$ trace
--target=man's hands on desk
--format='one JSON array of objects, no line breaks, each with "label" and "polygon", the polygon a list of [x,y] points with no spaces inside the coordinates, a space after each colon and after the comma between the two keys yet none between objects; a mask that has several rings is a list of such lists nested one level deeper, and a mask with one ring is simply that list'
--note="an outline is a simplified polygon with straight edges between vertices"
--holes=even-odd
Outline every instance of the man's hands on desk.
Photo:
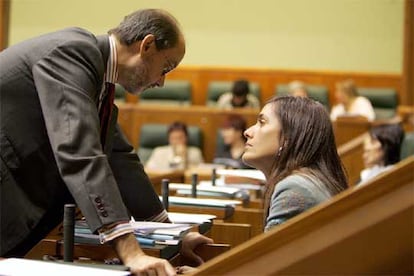
[{"label": "man's hands on desk", "polygon": [[118,255],[125,265],[129,267],[132,274],[141,276],[142,275],[149,275],[165,276],[176,275],[176,271],[170,264],[167,260],[162,259],[149,256],[144,253],[141,249],[133,233],[118,237],[114,240],[115,248]]},{"label": "man's hands on desk", "polygon": [[[129,267],[131,272],[135,275],[155,275],[159,276],[164,275],[176,275],[176,271],[167,260],[162,259],[149,256],[144,253],[139,246],[134,234],[126,234],[115,239],[114,242],[116,252],[125,265]],[[192,261],[196,266],[200,265],[204,262],[200,256],[198,256],[194,253],[194,249],[199,245],[204,244],[209,244],[213,243],[213,240],[204,236],[197,232],[190,232],[185,235],[182,241],[182,246],[180,252],[182,256],[187,258]],[[178,272],[181,273],[190,272],[191,270],[186,269]]]},{"label": "man's hands on desk", "polygon": [[182,241],[182,245],[180,251],[181,255],[186,258],[193,262],[196,266],[200,265],[204,262],[201,257],[195,254],[194,251],[197,246],[203,244],[212,244],[213,240],[205,236],[204,236],[197,232],[188,232],[184,237]]}]

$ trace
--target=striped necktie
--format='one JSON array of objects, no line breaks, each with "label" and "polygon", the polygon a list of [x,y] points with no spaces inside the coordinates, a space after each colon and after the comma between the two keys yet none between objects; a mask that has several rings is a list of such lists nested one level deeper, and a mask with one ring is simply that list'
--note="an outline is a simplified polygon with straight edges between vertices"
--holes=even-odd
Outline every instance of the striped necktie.
[{"label": "striped necktie", "polygon": [[115,90],[115,85],[112,83],[106,82],[105,85],[105,94],[102,100],[101,107],[99,111],[100,124],[101,128],[100,135],[102,147],[106,146],[105,145],[106,139],[108,132],[110,123],[110,119],[112,114],[114,98]]}]

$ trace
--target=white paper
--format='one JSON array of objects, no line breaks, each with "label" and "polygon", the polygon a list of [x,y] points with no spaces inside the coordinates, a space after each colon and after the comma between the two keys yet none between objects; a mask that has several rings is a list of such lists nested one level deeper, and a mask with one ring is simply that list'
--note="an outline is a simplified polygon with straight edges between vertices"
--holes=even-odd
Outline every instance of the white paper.
[{"label": "white paper", "polygon": [[216,216],[215,215],[201,214],[181,213],[173,212],[168,212],[169,219],[174,223],[192,223],[201,224],[209,221],[216,218]]},{"label": "white paper", "polygon": [[15,276],[40,275],[48,275],[71,276],[75,275],[78,276],[90,275],[111,276],[119,276],[130,275],[129,271],[122,271],[107,269],[96,268],[81,266],[45,261],[41,261],[25,259],[13,258],[8,258],[0,261],[0,275]]},{"label": "white paper", "polygon": [[221,169],[216,171],[217,174],[220,175],[234,176],[243,177],[264,181],[266,180],[265,176],[260,170],[250,169]]}]

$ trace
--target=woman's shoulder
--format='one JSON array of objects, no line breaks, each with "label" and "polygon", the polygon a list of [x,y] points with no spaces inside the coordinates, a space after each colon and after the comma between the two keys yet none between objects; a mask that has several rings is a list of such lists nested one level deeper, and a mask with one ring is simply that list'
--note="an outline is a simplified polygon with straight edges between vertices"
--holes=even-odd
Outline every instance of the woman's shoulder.
[{"label": "woman's shoulder", "polygon": [[275,193],[288,190],[294,191],[297,193],[302,194],[306,196],[316,197],[321,199],[325,199],[330,196],[328,191],[321,190],[323,186],[320,181],[314,177],[310,176],[306,176],[301,174],[293,174],[288,176],[282,180],[276,185],[275,189]]}]

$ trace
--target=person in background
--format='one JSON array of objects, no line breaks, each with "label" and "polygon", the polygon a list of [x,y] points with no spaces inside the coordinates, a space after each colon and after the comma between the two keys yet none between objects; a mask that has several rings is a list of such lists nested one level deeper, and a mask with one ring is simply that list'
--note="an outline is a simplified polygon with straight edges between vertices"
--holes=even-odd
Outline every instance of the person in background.
[{"label": "person in background", "polygon": [[223,142],[222,147],[218,147],[213,163],[226,165],[227,167],[240,169],[241,168],[251,168],[242,162],[241,158],[244,151],[246,139],[244,136],[244,132],[246,129],[247,124],[246,120],[242,116],[235,114],[228,116],[223,123],[220,132]]},{"label": "person in background", "polygon": [[217,102],[217,107],[225,109],[240,108],[240,107],[253,108],[260,108],[260,102],[257,97],[250,93],[249,84],[248,80],[238,80],[233,83],[232,92],[227,92],[220,96]]},{"label": "person in background", "polygon": [[[137,94],[150,87],[162,86],[166,75],[180,63],[185,53],[185,40],[177,20],[168,12],[157,9],[142,9],[127,15],[120,24],[105,35],[96,36],[88,31],[80,28],[69,28],[36,37],[11,46],[0,52],[0,198],[0,257],[22,257],[63,220],[64,203],[76,203],[92,232],[99,234],[102,242],[112,244],[123,264],[129,267],[132,274],[149,275],[172,275],[176,273],[168,261],[147,255],[141,250],[129,219],[169,222],[168,216],[143,169],[139,159],[117,125],[117,113],[113,103],[114,84],[118,83],[130,93]],[[183,243],[183,249],[192,249],[195,244],[211,242],[208,238],[191,234]]]},{"label": "person in background", "polygon": [[288,91],[289,95],[297,97],[308,97],[308,92],[305,83],[304,83],[301,81],[296,80],[291,82],[290,82],[288,86]]},{"label": "person in background", "polygon": [[341,162],[337,152],[332,125],[327,112],[323,105],[309,98],[285,96],[272,98],[262,109],[255,124],[245,131],[246,143],[245,151],[242,158],[245,163],[263,172],[266,178],[264,203],[265,217],[265,231],[282,223],[316,205],[329,199],[347,188],[347,179]]},{"label": "person in background", "polygon": [[369,134],[364,141],[364,147],[363,160],[365,169],[361,171],[359,184],[362,184],[373,178],[379,174],[391,168],[396,163],[400,161],[400,155],[401,147],[404,137],[404,130],[400,124],[385,124],[383,125],[375,126],[370,129]]},{"label": "person in background", "polygon": [[366,98],[358,94],[357,88],[353,80],[348,80],[341,82],[337,82],[336,87],[335,96],[338,103],[334,106],[332,108],[330,115],[331,120],[334,121],[336,120],[338,116],[361,116],[366,117],[369,121],[373,121],[375,118],[375,113],[372,105],[370,101]]},{"label": "person in background", "polygon": [[154,149],[146,164],[146,169],[156,170],[177,169],[184,169],[192,167],[195,167],[204,162],[201,150],[197,147],[192,146],[188,146],[188,130],[186,124],[176,121],[169,126],[167,131],[168,139],[168,145],[157,147]]}]

